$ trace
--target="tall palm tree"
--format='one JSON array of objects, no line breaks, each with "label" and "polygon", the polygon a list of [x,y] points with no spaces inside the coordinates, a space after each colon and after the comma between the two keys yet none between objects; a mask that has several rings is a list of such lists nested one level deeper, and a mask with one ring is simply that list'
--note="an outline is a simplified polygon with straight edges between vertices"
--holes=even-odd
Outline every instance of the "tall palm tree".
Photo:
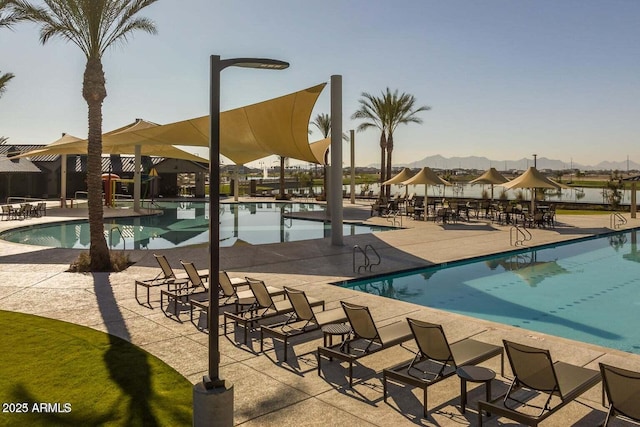
[{"label": "tall palm tree", "polygon": [[[391,178],[392,174],[392,154],[394,147],[394,142],[393,135],[398,125],[403,124],[416,123],[420,124],[424,121],[416,115],[420,112],[430,110],[429,106],[416,107],[416,100],[414,96],[409,94],[403,93],[399,96],[397,88],[392,94],[388,86],[383,96],[385,106],[387,125],[387,142],[386,146],[387,158],[386,167],[387,165],[387,179]],[[390,196],[390,187],[387,187],[387,196]]]},{"label": "tall palm tree", "polygon": [[353,119],[361,119],[366,120],[358,126],[357,131],[360,132],[371,128],[375,128],[379,129],[381,133],[380,140],[381,159],[380,176],[380,185],[385,181],[385,174],[386,170],[385,166],[387,141],[386,135],[387,129],[387,109],[383,98],[379,98],[365,92],[361,93],[362,98],[358,100],[360,107],[351,117]]},{"label": "tall palm tree", "polygon": [[101,171],[102,141],[102,103],[107,95],[102,61],[102,57],[106,50],[118,42],[126,42],[133,32],[140,30],[152,34],[157,32],[154,23],[146,18],[135,17],[142,10],[157,0],[43,0],[44,6],[37,6],[23,0],[15,0],[14,10],[22,20],[27,20],[41,25],[40,32],[40,41],[44,44],[51,39],[58,37],[77,45],[85,55],[87,60],[83,79],[82,94],[88,105],[88,142],[87,175],[88,205],[90,229],[90,267],[92,271],[111,271],[110,256],[103,230],[103,219]]}]

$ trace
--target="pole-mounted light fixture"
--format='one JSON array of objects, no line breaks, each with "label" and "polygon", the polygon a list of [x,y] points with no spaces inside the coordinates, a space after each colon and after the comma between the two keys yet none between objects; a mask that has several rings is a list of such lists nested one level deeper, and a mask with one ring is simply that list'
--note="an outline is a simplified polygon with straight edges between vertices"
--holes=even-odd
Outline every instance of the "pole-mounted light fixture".
[{"label": "pole-mounted light fixture", "polygon": [[202,379],[206,390],[224,386],[224,381],[220,378],[219,371],[220,360],[218,331],[219,327],[218,285],[219,265],[219,192],[220,172],[219,166],[220,148],[220,74],[223,69],[231,66],[262,69],[281,70],[289,67],[289,63],[273,59],[259,58],[237,58],[221,60],[219,55],[211,55],[210,60],[210,159],[209,166],[209,252],[210,256],[209,271],[209,309],[207,325],[209,333],[209,358],[208,375]]}]

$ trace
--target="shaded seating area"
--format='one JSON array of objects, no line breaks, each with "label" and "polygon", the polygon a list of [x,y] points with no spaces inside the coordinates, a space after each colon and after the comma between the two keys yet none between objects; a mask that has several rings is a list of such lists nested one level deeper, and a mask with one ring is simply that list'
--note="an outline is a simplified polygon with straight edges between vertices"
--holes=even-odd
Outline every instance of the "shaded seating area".
[{"label": "shaded seating area", "polygon": [[[598,371],[559,361],[553,362],[548,350],[503,340],[503,342],[514,377],[505,396],[489,402],[480,401],[478,408],[478,420],[480,427],[483,423],[483,411],[505,417],[524,425],[535,426],[554,414],[561,408],[575,399],[601,381],[601,375]],[[540,404],[533,403],[537,397],[544,401]]]},{"label": "shaded seating area", "polygon": [[282,325],[264,326],[260,328],[260,352],[264,351],[264,340],[266,335],[278,340],[282,341],[284,346],[284,361],[287,361],[288,348],[287,347],[288,339],[291,337],[315,331],[327,325],[346,322],[347,318],[342,308],[337,308],[319,312],[315,312],[309,300],[304,291],[297,290],[285,287],[286,295],[294,310],[295,316],[291,317]]},{"label": "shaded seating area", "polygon": [[617,416],[625,417],[635,421],[640,422],[640,372],[633,371],[601,363],[599,365],[603,383],[603,387],[609,406],[606,418],[604,422],[604,427],[608,426],[611,419]]},{"label": "shaded seating area", "polygon": [[334,358],[348,363],[349,386],[353,386],[353,365],[358,359],[390,347],[404,343],[413,337],[411,330],[407,322],[398,322],[379,327],[375,324],[368,307],[340,301],[353,332],[351,336],[343,343],[330,346],[318,347],[318,375],[322,376],[322,360],[324,356],[330,360]]},{"label": "shaded seating area", "polygon": [[428,416],[427,393],[428,387],[454,375],[459,367],[478,364],[496,356],[501,356],[501,367],[503,368],[504,360],[502,347],[469,338],[450,344],[441,325],[408,318],[407,320],[418,348],[414,359],[383,370],[383,396],[386,403],[388,392],[388,381],[396,382],[413,386],[423,390],[424,417]]},{"label": "shaded seating area", "polygon": [[[242,326],[243,330],[243,341],[245,345],[248,343],[248,334],[249,330],[254,328],[261,321],[276,318],[280,316],[290,315],[295,311],[289,299],[278,300],[274,300],[270,294],[266,285],[263,281],[247,278],[251,290],[255,296],[256,302],[250,309],[236,313],[224,312],[224,335],[228,336],[228,323],[231,322],[236,326]],[[309,304],[313,307],[322,306],[323,311],[325,305],[324,300],[320,300],[309,298]]]}]

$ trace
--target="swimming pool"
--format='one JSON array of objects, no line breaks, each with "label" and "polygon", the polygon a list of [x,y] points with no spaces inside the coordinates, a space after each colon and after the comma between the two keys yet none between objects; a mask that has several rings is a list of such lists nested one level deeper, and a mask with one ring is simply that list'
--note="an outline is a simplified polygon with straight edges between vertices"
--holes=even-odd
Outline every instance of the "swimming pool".
[{"label": "swimming pool", "polygon": [[637,244],[638,230],[570,243],[546,247],[503,256],[493,256],[470,262],[464,262],[345,283],[340,285],[352,289],[531,330],[640,354],[640,277],[639,273],[640,252]]},{"label": "swimming pool", "polygon": [[[323,211],[324,205],[297,203],[271,203],[241,203],[220,205],[220,247],[248,244],[253,245],[314,239],[330,236],[331,224],[318,221],[287,218],[288,213]],[[120,218],[105,220],[105,233],[108,245],[114,249],[163,249],[208,244],[209,204],[204,202],[160,202],[161,215]],[[0,239],[18,243],[52,247],[84,249],[88,249],[90,241],[88,221],[84,220],[61,223],[41,224],[7,231],[0,234]],[[345,236],[381,231],[389,228],[352,224],[344,224],[343,232]]]}]

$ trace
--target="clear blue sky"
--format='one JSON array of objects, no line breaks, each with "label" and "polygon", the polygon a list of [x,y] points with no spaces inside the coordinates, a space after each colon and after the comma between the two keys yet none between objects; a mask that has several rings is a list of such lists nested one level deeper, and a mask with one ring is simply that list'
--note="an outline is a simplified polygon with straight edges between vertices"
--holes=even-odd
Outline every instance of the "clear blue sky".
[{"label": "clear blue sky", "polygon": [[[421,114],[424,124],[400,127],[395,135],[394,163],[411,162],[430,155],[457,156],[485,156],[499,161],[537,156],[590,165],[606,160],[640,160],[640,0],[444,0],[329,0],[317,1],[285,0],[160,0],[141,13],[157,23],[158,36],[138,33],[126,44],[110,50],[104,58],[108,95],[103,108],[104,132],[141,118],[162,124],[208,114],[208,58],[211,53],[227,57],[267,57],[290,61],[290,69],[274,72],[232,68],[222,73],[222,109],[228,109],[293,92],[328,80],[333,73],[343,75],[344,130],[355,128],[358,124],[350,119],[362,91],[378,94],[387,87],[416,95],[419,105],[429,105],[433,110]],[[9,143],[47,144],[57,139],[63,131],[86,138],[86,105],[80,94],[85,61],[77,46],[55,39],[41,46],[36,26],[27,23],[0,32],[0,71],[16,74],[0,102],[0,135],[9,137]],[[357,134],[357,165],[379,162],[378,132],[371,130]],[[328,87],[318,102],[314,114],[330,111]],[[309,139],[320,139],[316,131]]]}]

